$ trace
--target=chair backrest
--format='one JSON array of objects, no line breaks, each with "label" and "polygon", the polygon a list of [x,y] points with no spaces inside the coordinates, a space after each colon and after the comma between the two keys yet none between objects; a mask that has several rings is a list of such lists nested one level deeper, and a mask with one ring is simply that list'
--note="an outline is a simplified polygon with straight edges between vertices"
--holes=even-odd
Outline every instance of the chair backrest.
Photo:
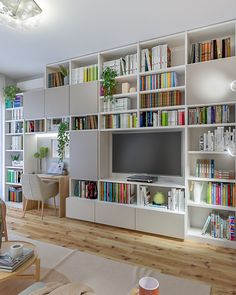
[{"label": "chair backrest", "polygon": [[35,174],[23,174],[21,180],[22,184],[22,188],[23,194],[26,199],[33,200],[43,200],[43,193],[42,182],[40,178]]}]

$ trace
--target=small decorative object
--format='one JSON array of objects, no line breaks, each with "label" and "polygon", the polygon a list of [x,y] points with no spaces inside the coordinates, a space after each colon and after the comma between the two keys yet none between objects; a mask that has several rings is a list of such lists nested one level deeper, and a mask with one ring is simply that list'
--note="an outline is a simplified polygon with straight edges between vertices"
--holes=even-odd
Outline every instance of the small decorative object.
[{"label": "small decorative object", "polygon": [[12,154],[11,157],[12,162],[12,166],[17,167],[17,166],[21,166],[21,162],[23,161],[19,161],[20,155],[21,154]]},{"label": "small decorative object", "polygon": [[140,279],[139,284],[139,295],[159,295],[159,283],[155,278],[151,277],[144,277]]},{"label": "small decorative object", "polygon": [[147,186],[140,186],[141,194],[143,202],[144,205],[146,206],[150,204],[151,202],[151,195],[149,190]]},{"label": "small decorative object", "polygon": [[65,157],[65,150],[66,148],[69,144],[70,139],[69,134],[69,123],[67,122],[63,122],[59,125],[58,130],[58,134],[57,138],[58,144],[58,150],[59,162],[63,162]]},{"label": "small decorative object", "polygon": [[166,198],[164,194],[165,193],[160,192],[156,192],[156,193],[153,198],[153,204],[158,205],[164,205],[166,202]]},{"label": "small decorative object", "polygon": [[124,83],[122,83],[122,93],[129,93],[130,89],[130,83],[126,82]]},{"label": "small decorative object", "polygon": [[16,244],[11,245],[10,250],[10,254],[11,258],[15,259],[16,258],[22,255],[23,253],[23,244],[16,243]]},{"label": "small decorative object", "polygon": [[132,93],[136,92],[136,88],[135,87],[131,87],[129,90],[130,93]]},{"label": "small decorative object", "polygon": [[40,147],[39,152],[36,152],[34,155],[34,157],[38,159],[39,161],[39,171],[41,174],[42,170],[42,159],[47,157],[48,156],[49,148],[47,147]]},{"label": "small decorative object", "polygon": [[[202,203],[201,202],[201,198],[203,189],[203,183],[196,181],[193,183],[191,184],[194,185],[194,202],[198,204]],[[191,192],[191,187],[190,190]]]},{"label": "small decorative object", "polygon": [[62,65],[59,66],[60,72],[64,78],[64,85],[68,85],[69,83],[69,70],[65,67]]},{"label": "small decorative object", "polygon": [[103,83],[102,88],[103,86],[104,97],[104,101],[111,100],[109,101],[114,101],[114,97],[113,96],[116,90],[117,84],[117,82],[115,78],[117,77],[117,71],[111,68],[112,67],[108,67],[104,69],[102,75]]},{"label": "small decorative object", "polygon": [[16,94],[22,92],[22,90],[18,87],[15,85],[14,84],[6,86],[3,90],[4,90],[4,95],[6,106],[7,108],[12,107],[12,104],[16,96]]}]

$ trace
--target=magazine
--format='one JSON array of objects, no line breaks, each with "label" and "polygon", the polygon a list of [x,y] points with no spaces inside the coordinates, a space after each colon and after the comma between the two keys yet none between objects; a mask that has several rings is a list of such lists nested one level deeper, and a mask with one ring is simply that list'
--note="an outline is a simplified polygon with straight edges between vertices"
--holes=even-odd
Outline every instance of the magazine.
[{"label": "magazine", "polygon": [[0,271],[9,272],[13,272],[30,258],[32,257],[34,252],[32,249],[24,248],[23,250],[23,254],[20,256],[16,258],[11,258],[11,257],[8,251],[2,254],[0,254]]}]

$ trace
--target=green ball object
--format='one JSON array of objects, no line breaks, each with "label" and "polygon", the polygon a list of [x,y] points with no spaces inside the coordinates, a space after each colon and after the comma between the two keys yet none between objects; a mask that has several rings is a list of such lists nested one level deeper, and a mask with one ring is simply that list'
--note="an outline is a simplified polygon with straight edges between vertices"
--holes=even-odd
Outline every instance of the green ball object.
[{"label": "green ball object", "polygon": [[153,199],[153,203],[157,205],[162,205],[166,203],[166,198],[164,194],[165,193],[159,192],[158,192],[154,195]]}]

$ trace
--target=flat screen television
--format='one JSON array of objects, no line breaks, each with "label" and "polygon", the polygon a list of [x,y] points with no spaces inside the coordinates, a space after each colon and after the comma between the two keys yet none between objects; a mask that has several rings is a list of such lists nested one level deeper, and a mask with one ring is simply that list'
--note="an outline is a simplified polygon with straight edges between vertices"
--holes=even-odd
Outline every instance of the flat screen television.
[{"label": "flat screen television", "polygon": [[138,174],[161,175],[170,176],[182,176],[181,161],[182,151],[181,153],[182,132],[172,132],[128,133],[120,133],[112,135],[112,172],[115,173]]}]

